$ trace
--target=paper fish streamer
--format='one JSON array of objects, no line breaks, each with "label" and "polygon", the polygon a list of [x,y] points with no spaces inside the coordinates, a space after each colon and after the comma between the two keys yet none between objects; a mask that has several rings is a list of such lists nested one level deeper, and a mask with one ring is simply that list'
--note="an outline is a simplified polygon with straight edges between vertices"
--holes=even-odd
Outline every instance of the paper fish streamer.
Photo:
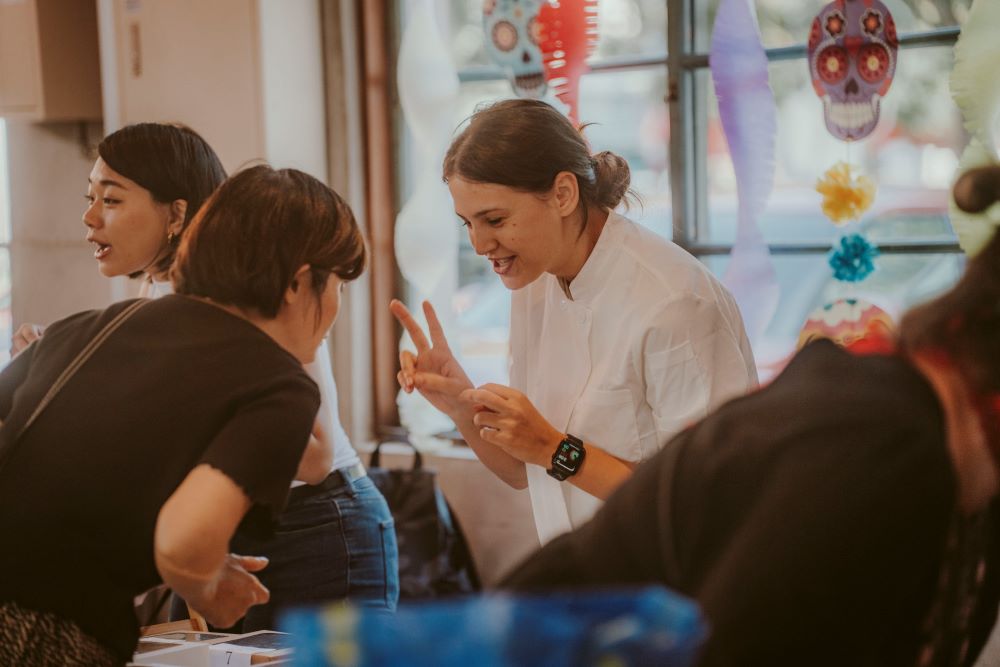
[{"label": "paper fish streamer", "polygon": [[798,350],[813,339],[829,339],[841,346],[848,346],[863,338],[874,337],[889,337],[894,329],[894,324],[890,316],[882,309],[865,300],[852,298],[838,300],[826,304],[810,313],[800,332],[797,345]]},{"label": "paper fish streamer", "polygon": [[874,129],[880,116],[880,104],[891,86],[897,61],[898,41],[894,20],[886,6],[878,0],[835,0],[824,7],[813,20],[808,43],[808,63],[814,89],[823,102],[826,127],[833,136],[845,141],[854,141],[867,137]]},{"label": "paper fish streamer", "polygon": [[507,73],[515,93],[521,97],[542,98],[551,84],[559,99],[569,107],[569,117],[578,124],[579,77],[588,70],[586,59],[595,51],[597,40],[597,0],[485,0],[483,4],[483,24],[486,37],[486,49],[491,58]]},{"label": "paper fish streamer", "polygon": [[769,250],[758,225],[758,219],[764,211],[773,188],[777,115],[774,97],[769,83],[768,60],[762,43],[752,0],[722,0],[716,15],[711,41],[710,66],[722,124],[736,175],[739,205],[736,241],[723,280],[738,303],[752,342],[764,333],[777,308],[780,292]]},{"label": "paper fish streamer", "polygon": [[[1000,74],[997,67],[1000,62],[1000,41],[997,37],[997,28],[1000,24],[1000,3],[995,0],[974,0],[955,48],[955,65],[950,78],[950,86],[953,98],[963,115],[965,127],[972,137],[960,159],[956,177],[970,168],[998,163],[997,133],[1000,122]],[[1000,204],[995,204],[980,214],[972,214],[961,211],[951,200],[950,219],[962,248],[968,255],[974,255],[986,244],[1000,225]]]}]

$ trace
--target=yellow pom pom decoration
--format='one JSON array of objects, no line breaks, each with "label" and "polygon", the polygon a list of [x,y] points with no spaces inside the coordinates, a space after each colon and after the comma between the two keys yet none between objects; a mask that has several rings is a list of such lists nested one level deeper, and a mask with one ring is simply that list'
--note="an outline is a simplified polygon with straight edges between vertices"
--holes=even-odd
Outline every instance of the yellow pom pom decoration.
[{"label": "yellow pom pom decoration", "polygon": [[822,207],[823,212],[835,225],[841,225],[857,220],[873,204],[876,188],[871,179],[863,175],[852,177],[851,166],[844,162],[838,162],[826,172],[822,178],[818,180],[815,189],[823,196]]}]

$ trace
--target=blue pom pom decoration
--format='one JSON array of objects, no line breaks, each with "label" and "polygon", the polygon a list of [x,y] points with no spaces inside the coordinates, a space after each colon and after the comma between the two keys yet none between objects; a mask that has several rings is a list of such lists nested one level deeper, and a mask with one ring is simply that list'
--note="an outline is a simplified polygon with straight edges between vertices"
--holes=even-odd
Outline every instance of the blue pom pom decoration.
[{"label": "blue pom pom decoration", "polygon": [[880,254],[878,248],[873,245],[861,234],[856,233],[842,237],[839,242],[829,254],[828,263],[833,270],[835,279],[845,282],[860,282],[869,276],[875,269],[874,259]]}]

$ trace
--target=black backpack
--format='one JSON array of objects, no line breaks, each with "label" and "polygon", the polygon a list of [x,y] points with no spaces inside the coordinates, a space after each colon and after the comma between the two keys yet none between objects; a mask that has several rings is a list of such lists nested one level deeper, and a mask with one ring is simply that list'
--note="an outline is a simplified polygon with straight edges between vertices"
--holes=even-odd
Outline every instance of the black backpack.
[{"label": "black backpack", "polygon": [[371,454],[368,473],[385,498],[394,518],[399,554],[400,600],[407,600],[468,594],[481,590],[481,584],[464,536],[456,518],[436,482],[436,472],[423,468],[422,454],[413,447],[414,461],[411,469],[387,469],[380,467],[380,443]]}]

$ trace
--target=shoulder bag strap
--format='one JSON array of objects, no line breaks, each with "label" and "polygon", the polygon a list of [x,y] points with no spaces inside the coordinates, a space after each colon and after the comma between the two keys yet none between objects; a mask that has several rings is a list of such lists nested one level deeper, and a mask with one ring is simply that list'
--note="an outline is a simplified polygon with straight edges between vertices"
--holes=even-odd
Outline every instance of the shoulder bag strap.
[{"label": "shoulder bag strap", "polygon": [[[141,307],[150,301],[141,298],[124,309],[107,324],[102,329],[77,355],[52,384],[35,409],[15,436],[8,441],[8,447],[12,446],[34,422],[42,412],[77,371],[96,351],[104,341]],[[0,461],[6,457],[0,456]]]}]

